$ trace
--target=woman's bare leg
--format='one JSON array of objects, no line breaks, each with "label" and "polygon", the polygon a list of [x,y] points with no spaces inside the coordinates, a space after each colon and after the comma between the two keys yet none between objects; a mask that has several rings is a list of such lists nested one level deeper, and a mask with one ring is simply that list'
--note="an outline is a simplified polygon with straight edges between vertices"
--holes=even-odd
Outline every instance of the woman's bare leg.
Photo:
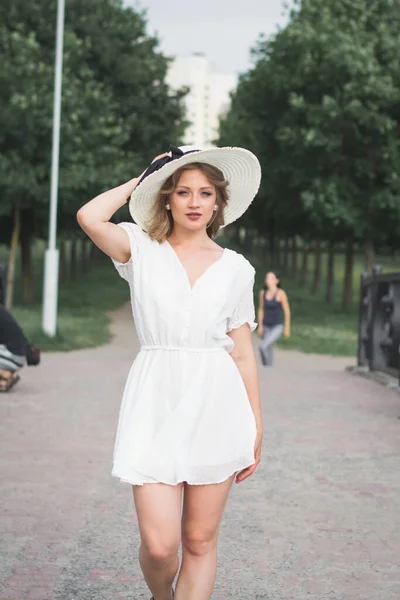
[{"label": "woman's bare leg", "polygon": [[233,476],[223,483],[197,486],[192,486],[185,484],[182,526],[182,564],[176,588],[176,600],[209,600],[215,583],[217,560],[217,539],[227,499],[234,477]]},{"label": "woman's bare leg", "polygon": [[139,560],[145,579],[155,600],[171,600],[172,585],[179,566],[178,551],[181,539],[181,509],[183,484],[172,486],[156,483],[133,487],[134,500],[138,518],[141,541]]}]

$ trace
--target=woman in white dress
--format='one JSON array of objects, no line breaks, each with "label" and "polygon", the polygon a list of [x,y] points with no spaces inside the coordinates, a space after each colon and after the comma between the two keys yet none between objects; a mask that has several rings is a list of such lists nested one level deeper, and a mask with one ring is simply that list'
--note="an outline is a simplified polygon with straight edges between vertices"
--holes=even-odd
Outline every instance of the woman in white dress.
[{"label": "woman in white dress", "polygon": [[[129,374],[122,402],[115,445],[113,475],[132,485],[141,538],[139,558],[144,577],[155,600],[170,600],[174,597],[173,584],[179,568],[178,550],[182,543],[182,562],[176,584],[175,600],[209,600],[215,583],[217,556],[217,538],[228,494],[233,482],[242,482],[254,472],[261,458],[262,426],[256,362],[251,337],[255,326],[253,297],[254,269],[243,256],[216,244],[213,239],[220,228],[234,221],[244,213],[258,190],[261,173],[257,158],[249,151],[239,148],[215,148],[207,150],[171,147],[171,151],[156,158],[142,176],[98,196],[78,211],[78,222],[95,244],[112,259],[120,275],[129,283],[133,315],[141,347]],[[112,224],[109,219],[127,200],[134,223]]]}]

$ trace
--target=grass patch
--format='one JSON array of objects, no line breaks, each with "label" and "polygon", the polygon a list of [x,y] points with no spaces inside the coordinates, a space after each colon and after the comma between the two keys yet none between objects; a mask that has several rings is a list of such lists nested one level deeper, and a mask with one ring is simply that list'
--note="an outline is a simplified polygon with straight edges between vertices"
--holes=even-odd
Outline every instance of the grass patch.
[{"label": "grass patch", "polygon": [[17,307],[13,313],[30,341],[38,345],[42,351],[68,351],[83,348],[94,347],[102,345],[110,341],[109,320],[104,313],[93,308],[82,309],[78,311],[72,310],[60,309],[57,322],[58,328],[55,338],[49,338],[41,329],[41,307],[23,308]]},{"label": "grass patch", "polygon": [[[103,260],[98,266],[90,268],[85,274],[81,274],[77,280],[60,285],[57,327],[57,335],[53,338],[46,337],[41,328],[42,312],[41,301],[31,307],[26,307],[16,304],[12,311],[27,337],[31,342],[36,344],[44,351],[68,351],[77,349],[94,347],[105,344],[110,341],[109,319],[106,312],[116,309],[129,299],[129,288],[126,282],[120,278],[110,261]],[[42,270],[38,268],[37,279],[41,285],[43,276]]]},{"label": "grass patch", "polygon": [[[334,297],[331,305],[327,304],[325,298],[327,257],[323,254],[321,285],[319,292],[314,295],[310,292],[314,263],[312,254],[309,259],[307,283],[303,286],[288,276],[281,276],[282,286],[288,294],[292,316],[291,336],[288,340],[281,338],[278,344],[281,348],[289,348],[308,353],[324,354],[342,356],[356,356],[358,340],[358,309],[360,276],[364,269],[363,255],[356,255],[353,276],[353,303],[349,313],[341,310],[341,302],[344,278],[344,255],[338,254],[335,258],[335,278]],[[239,248],[234,248],[230,240],[225,245],[244,253],[256,269],[256,282],[255,289],[256,311],[258,307],[259,291],[264,287],[264,277],[266,272],[273,267],[267,254],[259,252],[251,254],[244,252]],[[399,261],[385,257],[377,257],[376,263],[382,265],[384,272],[400,271]],[[300,268],[301,257],[299,254],[298,260]]]},{"label": "grass patch", "polygon": [[312,300],[309,295],[306,302],[304,302],[299,289],[289,284],[286,288],[291,307],[292,317],[291,337],[286,340],[282,338],[279,342],[279,347],[296,349],[308,353],[324,354],[344,356],[356,356],[357,348],[358,315],[354,309],[349,313],[344,313],[337,309],[331,309],[317,298]]}]

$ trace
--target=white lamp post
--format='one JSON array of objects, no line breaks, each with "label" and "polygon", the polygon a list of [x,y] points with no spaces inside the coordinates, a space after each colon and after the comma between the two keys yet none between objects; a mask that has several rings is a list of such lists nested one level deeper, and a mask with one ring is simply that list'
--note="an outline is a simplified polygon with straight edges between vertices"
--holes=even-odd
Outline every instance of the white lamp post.
[{"label": "white lamp post", "polygon": [[43,331],[51,337],[55,337],[57,326],[58,283],[59,253],[56,247],[57,215],[59,164],[60,130],[63,53],[64,25],[65,0],[57,0],[57,30],[56,45],[54,91],[53,118],[52,156],[51,177],[49,232],[49,245],[45,255],[44,288],[42,322]]}]

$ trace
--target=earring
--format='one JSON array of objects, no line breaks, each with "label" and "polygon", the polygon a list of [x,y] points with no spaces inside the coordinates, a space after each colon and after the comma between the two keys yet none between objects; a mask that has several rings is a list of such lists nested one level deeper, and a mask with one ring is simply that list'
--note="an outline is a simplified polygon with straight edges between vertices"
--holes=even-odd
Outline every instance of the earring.
[{"label": "earring", "polygon": [[213,210],[214,212],[218,210],[218,206],[216,205],[214,205]]},{"label": "earring", "polygon": [[170,210],[170,205],[168,202],[165,206],[167,210]]}]

